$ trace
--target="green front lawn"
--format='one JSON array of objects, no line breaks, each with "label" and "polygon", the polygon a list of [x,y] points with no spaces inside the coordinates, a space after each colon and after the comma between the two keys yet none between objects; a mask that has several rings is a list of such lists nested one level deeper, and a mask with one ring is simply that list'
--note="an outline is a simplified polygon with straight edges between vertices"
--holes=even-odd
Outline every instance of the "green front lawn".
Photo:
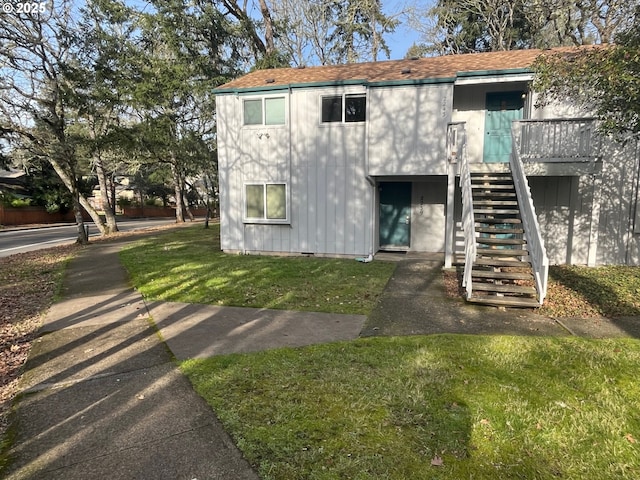
[{"label": "green front lawn", "polygon": [[529,338],[444,335],[440,336],[366,339],[351,342],[187,361],[181,366],[201,395],[208,401],[262,479],[417,479],[640,479],[640,384],[636,378],[640,367],[640,342],[636,340],[590,340],[574,338]]},{"label": "green front lawn", "polygon": [[121,258],[135,285],[146,298],[179,302],[355,314],[369,314],[395,267],[393,263],[377,261],[365,264],[349,259],[231,255],[220,252],[219,225],[206,230],[200,226],[181,228],[149,237],[125,248],[121,253]]},{"label": "green front lawn", "polygon": [[[350,479],[635,479],[640,478],[640,342],[635,339],[594,340],[577,338],[441,335],[416,337],[361,339],[349,342],[186,361],[180,365],[199,393],[208,401],[247,458],[265,480]],[[226,255],[220,252],[218,226],[214,229],[184,228],[150,237],[128,247],[120,254],[136,285],[146,297],[160,300],[347,313],[369,314],[395,265],[377,261],[368,264],[335,259]],[[609,267],[596,270],[562,267],[552,271],[549,314],[638,314],[640,286],[634,269]]]}]

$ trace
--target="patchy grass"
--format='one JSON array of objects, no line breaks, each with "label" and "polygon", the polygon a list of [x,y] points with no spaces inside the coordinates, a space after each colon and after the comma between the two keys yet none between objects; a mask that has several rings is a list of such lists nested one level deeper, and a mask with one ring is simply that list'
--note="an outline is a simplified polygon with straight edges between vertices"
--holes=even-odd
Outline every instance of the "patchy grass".
[{"label": "patchy grass", "polygon": [[549,279],[548,296],[539,313],[553,317],[584,317],[603,316],[607,317],[636,316],[640,315],[640,267],[624,266],[609,266],[595,267],[573,266],[551,266],[549,273]]},{"label": "patchy grass", "polygon": [[50,306],[60,289],[65,266],[78,247],[74,244],[0,258],[0,439],[4,436],[7,427],[8,415],[12,402],[18,390],[18,382],[32,342],[42,322],[42,315]]},{"label": "patchy grass", "polygon": [[441,336],[361,339],[353,342],[186,361],[181,365],[199,393],[208,401],[262,479],[485,479],[506,478],[549,479],[640,479],[640,384],[635,380],[640,367],[640,343],[637,339],[591,340],[572,338],[530,338],[445,335]]},{"label": "patchy grass", "polygon": [[180,302],[356,314],[368,314],[395,267],[393,263],[375,262],[365,264],[349,259],[228,255],[221,252],[219,240],[219,224],[207,230],[200,227],[184,228],[147,238],[124,249],[121,253],[121,258],[131,277],[134,284],[145,297],[159,300]]}]

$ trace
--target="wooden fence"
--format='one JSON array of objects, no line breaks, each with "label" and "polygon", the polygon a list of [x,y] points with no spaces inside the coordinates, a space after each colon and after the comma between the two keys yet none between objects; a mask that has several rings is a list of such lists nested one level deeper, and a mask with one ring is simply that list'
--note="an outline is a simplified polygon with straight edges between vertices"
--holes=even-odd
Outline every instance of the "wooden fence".
[{"label": "wooden fence", "polygon": [[[7,207],[0,205],[0,225],[5,226],[12,226],[36,224],[69,223],[76,222],[72,211],[65,214],[55,213],[48,213],[43,207],[23,207],[17,208]],[[144,207],[124,207],[122,216],[129,218],[170,217],[175,217],[175,208],[167,207],[158,207],[146,206]],[[202,218],[206,216],[206,208],[192,208],[191,210],[194,216]],[[83,211],[83,218],[87,221],[92,220],[87,213]]]},{"label": "wooden fence", "polygon": [[6,207],[0,205],[0,225],[9,226],[35,224],[45,224],[67,222],[76,222],[72,211],[65,214],[57,213],[48,213],[43,207],[22,207],[18,208]]}]

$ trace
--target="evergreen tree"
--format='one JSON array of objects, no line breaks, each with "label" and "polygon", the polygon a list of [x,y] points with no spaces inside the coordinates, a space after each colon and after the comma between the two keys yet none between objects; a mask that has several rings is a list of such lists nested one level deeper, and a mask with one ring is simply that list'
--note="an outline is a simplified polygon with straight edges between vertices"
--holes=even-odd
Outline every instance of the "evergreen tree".
[{"label": "evergreen tree", "polygon": [[601,131],[621,137],[635,136],[637,139],[640,134],[640,7],[636,7],[636,12],[629,27],[618,34],[614,45],[598,47],[566,53],[541,56],[534,66],[536,73],[534,88],[542,94],[540,103],[544,104],[550,101],[564,101],[568,98],[589,111],[594,111],[601,122]]}]

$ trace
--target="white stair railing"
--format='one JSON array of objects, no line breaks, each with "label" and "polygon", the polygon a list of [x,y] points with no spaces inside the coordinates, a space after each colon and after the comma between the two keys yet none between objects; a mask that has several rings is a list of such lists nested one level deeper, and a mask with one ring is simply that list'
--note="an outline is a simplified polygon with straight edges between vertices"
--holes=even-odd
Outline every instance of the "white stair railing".
[{"label": "white stair railing", "polygon": [[458,144],[457,158],[460,164],[460,184],[462,195],[462,226],[464,235],[465,253],[465,260],[462,284],[466,291],[466,298],[470,300],[472,293],[472,270],[476,259],[477,253],[475,223],[470,170],[466,152],[466,133],[464,128],[464,124],[449,125],[449,129],[456,129],[456,144]]},{"label": "white stair railing", "polygon": [[549,263],[541,233],[540,226],[536,214],[529,186],[520,155],[518,140],[519,126],[518,122],[514,122],[512,135],[513,143],[512,153],[510,159],[510,165],[519,205],[521,217],[526,238],[535,281],[538,294],[538,301],[541,306],[547,293]]}]

